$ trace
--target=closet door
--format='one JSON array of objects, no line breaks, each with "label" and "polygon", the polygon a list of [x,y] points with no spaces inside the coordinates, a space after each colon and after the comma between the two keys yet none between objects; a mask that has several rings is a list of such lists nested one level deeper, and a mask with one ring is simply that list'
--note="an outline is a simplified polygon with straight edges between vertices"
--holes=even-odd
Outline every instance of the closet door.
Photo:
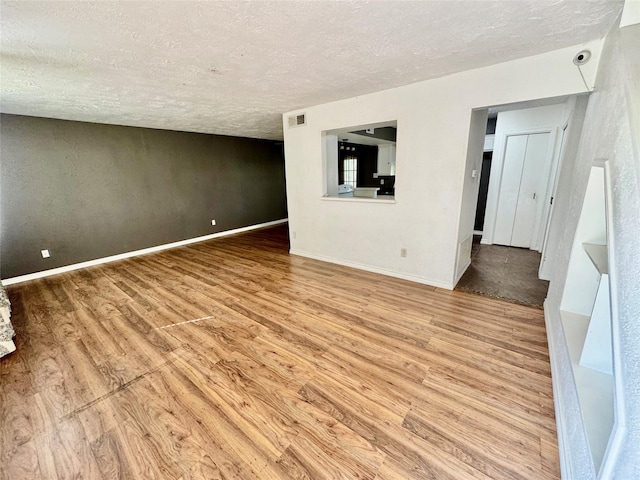
[{"label": "closet door", "polygon": [[543,201],[550,160],[548,149],[551,133],[540,133],[508,136],[507,140],[494,236],[494,243],[503,245],[530,248],[534,242],[532,238],[538,221],[540,206]]}]

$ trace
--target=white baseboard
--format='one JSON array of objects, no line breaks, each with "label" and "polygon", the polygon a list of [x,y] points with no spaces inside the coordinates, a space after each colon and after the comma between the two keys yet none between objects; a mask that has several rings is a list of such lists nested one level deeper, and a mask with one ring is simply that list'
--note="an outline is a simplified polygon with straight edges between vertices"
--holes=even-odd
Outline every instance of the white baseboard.
[{"label": "white baseboard", "polygon": [[296,249],[291,249],[290,254],[344,266],[388,276],[402,279],[449,290],[453,290],[454,285],[443,282],[437,281],[380,268],[325,256],[319,255]]},{"label": "white baseboard", "polygon": [[69,265],[24,275],[10,278],[2,280],[2,285],[6,286],[46,277],[79,269],[98,265],[156,252],[186,245],[258,229],[285,223],[289,220],[287,218],[263,223],[207,235],[184,240],[161,245],[138,250]]},{"label": "white baseboard", "polygon": [[558,443],[559,457],[562,479],[573,479],[573,471],[571,463],[571,456],[568,454],[570,443],[567,433],[567,428],[564,421],[562,397],[561,388],[558,382],[561,377],[554,354],[556,350],[555,340],[552,330],[549,317],[550,313],[547,299],[543,304],[545,324],[545,328],[547,332],[548,349],[549,351],[554,404],[554,408],[556,413],[556,424]]}]

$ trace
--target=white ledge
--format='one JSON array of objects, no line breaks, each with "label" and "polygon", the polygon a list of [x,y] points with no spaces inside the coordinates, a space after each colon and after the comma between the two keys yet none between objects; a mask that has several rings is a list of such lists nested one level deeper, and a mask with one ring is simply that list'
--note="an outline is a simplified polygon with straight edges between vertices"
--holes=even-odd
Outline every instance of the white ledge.
[{"label": "white ledge", "polygon": [[344,196],[322,196],[321,200],[329,201],[350,202],[380,203],[391,204],[396,204],[395,196],[385,196],[385,198],[378,197],[376,198]]}]

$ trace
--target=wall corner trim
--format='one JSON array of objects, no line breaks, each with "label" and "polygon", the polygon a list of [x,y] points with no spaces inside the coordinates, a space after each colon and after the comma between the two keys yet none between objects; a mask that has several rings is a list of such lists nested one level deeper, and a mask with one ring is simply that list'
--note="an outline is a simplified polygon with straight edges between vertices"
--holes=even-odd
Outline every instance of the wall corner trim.
[{"label": "wall corner trim", "polygon": [[302,250],[294,249],[290,249],[290,254],[339,265],[388,276],[402,279],[422,284],[436,287],[448,290],[453,290],[455,285],[448,283],[438,281],[401,273],[394,271],[343,260],[311,253]]},{"label": "wall corner trim", "polygon": [[544,313],[545,327],[547,334],[548,347],[550,359],[552,385],[553,391],[554,407],[556,414],[556,426],[558,442],[559,457],[561,473],[561,478],[569,479],[574,478],[570,452],[570,439],[567,432],[566,420],[562,414],[564,405],[561,386],[559,382],[560,375],[558,362],[552,353],[557,347],[558,341],[552,333],[551,318],[552,313],[548,302],[546,299],[543,305]]},{"label": "wall corner trim", "polygon": [[98,265],[156,252],[169,249],[222,237],[286,223],[288,218],[282,219],[239,228],[193,238],[170,243],[110,256],[79,263],[19,276],[1,280],[2,285],[6,286],[46,277]]},{"label": "wall corner trim", "polygon": [[464,274],[470,266],[471,265],[471,261],[470,259],[465,262],[465,263],[464,267],[459,270],[461,271],[457,272],[457,273],[453,283],[453,288],[450,289],[452,290],[456,286]]}]

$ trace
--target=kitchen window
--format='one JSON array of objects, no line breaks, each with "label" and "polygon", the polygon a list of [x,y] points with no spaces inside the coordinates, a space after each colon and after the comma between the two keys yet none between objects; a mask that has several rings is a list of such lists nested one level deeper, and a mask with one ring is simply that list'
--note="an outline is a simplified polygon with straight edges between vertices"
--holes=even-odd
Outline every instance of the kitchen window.
[{"label": "kitchen window", "polygon": [[342,164],[343,184],[350,185],[355,189],[357,185],[358,161],[357,157],[353,156],[349,156],[344,158]]}]

